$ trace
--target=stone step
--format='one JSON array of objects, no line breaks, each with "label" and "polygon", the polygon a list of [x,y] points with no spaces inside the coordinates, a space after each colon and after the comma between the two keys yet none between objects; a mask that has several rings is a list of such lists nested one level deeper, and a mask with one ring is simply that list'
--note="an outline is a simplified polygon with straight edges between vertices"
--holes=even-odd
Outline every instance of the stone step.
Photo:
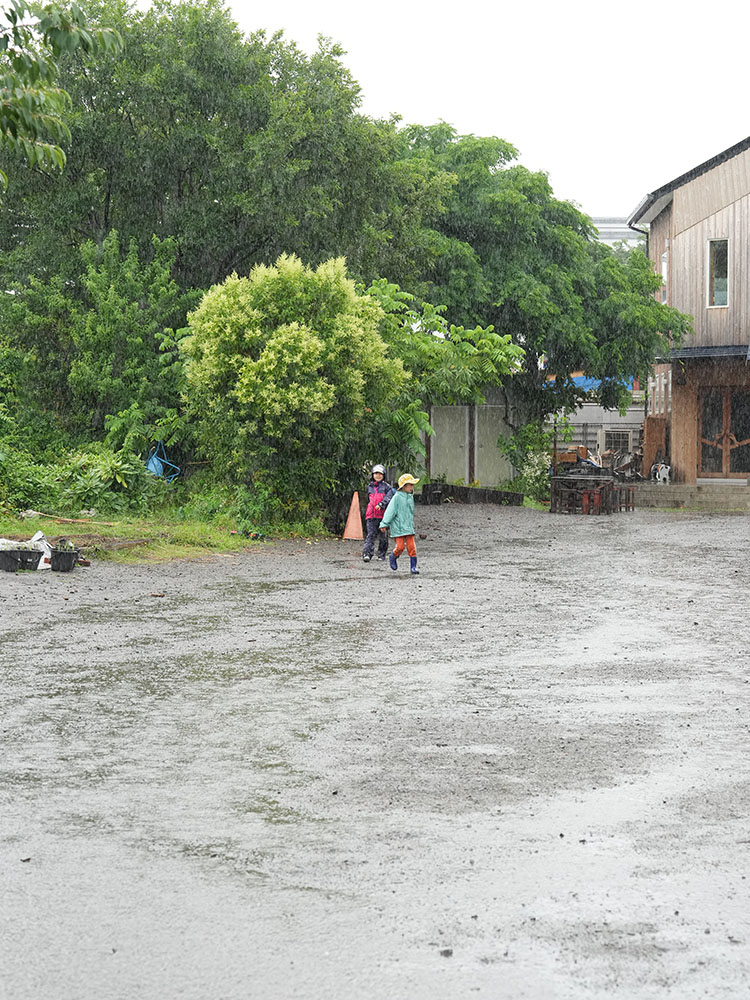
[{"label": "stone step", "polygon": [[721,511],[740,510],[750,510],[750,485],[708,484],[688,485],[678,484],[660,485],[649,483],[639,485],[636,489],[636,506],[644,507],[689,508]]},{"label": "stone step", "polygon": [[750,490],[750,486],[743,480],[732,483],[722,481],[714,483],[706,481],[691,484],[687,483],[675,483],[661,484],[648,481],[640,482],[637,488],[647,490],[670,489],[703,490],[707,489],[718,490]]},{"label": "stone step", "polygon": [[745,497],[750,497],[750,488],[746,487],[738,488],[708,488],[689,486],[665,486],[661,487],[637,487],[640,494],[657,496],[663,493],[670,493],[675,496],[691,496],[716,498]]}]

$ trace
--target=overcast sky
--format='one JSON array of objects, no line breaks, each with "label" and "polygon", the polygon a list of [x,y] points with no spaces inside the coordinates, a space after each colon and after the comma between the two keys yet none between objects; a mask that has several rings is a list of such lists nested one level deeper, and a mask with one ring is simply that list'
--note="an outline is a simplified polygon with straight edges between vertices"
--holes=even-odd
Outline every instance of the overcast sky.
[{"label": "overcast sky", "polygon": [[431,124],[444,119],[462,133],[500,136],[518,148],[523,165],[548,172],[556,196],[576,201],[590,216],[627,216],[646,194],[750,134],[747,67],[750,20],[747,5],[720,1],[693,7],[682,0],[635,0],[619,5],[585,1],[513,0],[513,4],[410,0],[358,3],[353,0],[286,0],[278,5],[229,0],[230,9],[243,31],[282,29],[307,52],[314,50],[318,33],[330,36],[348,51],[344,61],[363,89],[363,112],[375,118],[398,112],[407,123]]}]

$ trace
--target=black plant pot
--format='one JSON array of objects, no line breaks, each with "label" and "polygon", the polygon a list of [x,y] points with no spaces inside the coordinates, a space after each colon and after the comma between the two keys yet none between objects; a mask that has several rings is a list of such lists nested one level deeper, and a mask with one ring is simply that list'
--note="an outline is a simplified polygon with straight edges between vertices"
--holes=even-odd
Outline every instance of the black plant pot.
[{"label": "black plant pot", "polygon": [[20,563],[20,559],[17,550],[0,550],[0,571],[15,572],[19,569]]},{"label": "black plant pot", "polygon": [[68,572],[73,569],[80,553],[74,549],[58,550],[52,549],[51,556],[51,570],[61,572]]},{"label": "black plant pot", "polygon": [[39,564],[42,554],[41,550],[35,550],[19,549],[14,552],[19,558],[21,570],[36,570]]}]

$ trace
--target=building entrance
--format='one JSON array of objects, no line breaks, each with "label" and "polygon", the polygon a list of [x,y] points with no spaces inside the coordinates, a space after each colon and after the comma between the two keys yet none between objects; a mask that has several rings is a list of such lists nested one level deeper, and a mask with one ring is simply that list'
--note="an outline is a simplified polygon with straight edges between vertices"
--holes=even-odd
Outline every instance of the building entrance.
[{"label": "building entrance", "polygon": [[750,390],[731,386],[704,388],[700,396],[699,419],[699,475],[728,478],[745,477],[750,473]]}]

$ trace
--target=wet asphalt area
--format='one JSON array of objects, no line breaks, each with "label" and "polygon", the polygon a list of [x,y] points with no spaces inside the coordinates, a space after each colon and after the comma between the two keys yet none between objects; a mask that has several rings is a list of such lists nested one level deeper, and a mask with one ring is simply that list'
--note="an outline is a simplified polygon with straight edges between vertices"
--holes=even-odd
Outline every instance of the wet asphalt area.
[{"label": "wet asphalt area", "polygon": [[416,509],[421,576],[361,561],[358,543],[337,541],[264,543],[248,554],[133,568],[100,563],[70,573],[0,574],[0,998],[11,1000],[460,1000],[473,997],[543,1000],[750,998],[750,535],[747,517],[636,512],[608,517],[564,517],[523,509],[447,506]]}]

